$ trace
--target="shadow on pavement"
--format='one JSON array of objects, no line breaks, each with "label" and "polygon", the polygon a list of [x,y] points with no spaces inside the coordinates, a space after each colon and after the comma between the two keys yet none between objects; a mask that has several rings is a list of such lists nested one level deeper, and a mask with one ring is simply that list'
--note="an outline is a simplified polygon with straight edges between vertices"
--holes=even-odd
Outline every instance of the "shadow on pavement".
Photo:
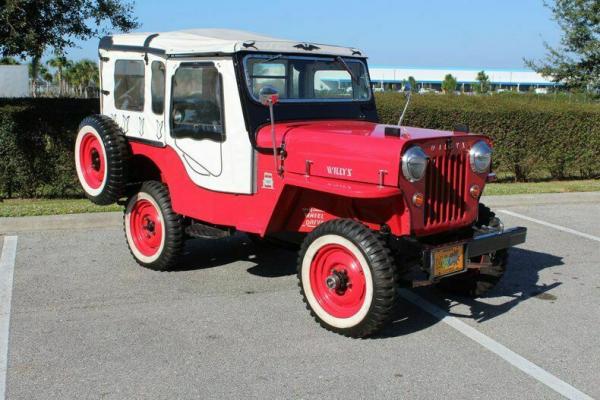
[{"label": "shadow on pavement", "polygon": [[[484,297],[474,299],[445,293],[435,287],[425,287],[414,290],[420,296],[456,317],[470,318],[478,322],[489,320],[507,312],[520,303],[534,297],[542,300],[553,301],[557,298],[547,292],[562,284],[557,278],[552,284],[538,284],[540,271],[547,268],[563,265],[562,258],[550,254],[513,247],[510,252],[508,269],[499,284]],[[211,241],[205,240],[192,240],[187,243],[180,265],[175,271],[185,271],[223,266],[236,261],[248,261],[254,264],[246,270],[249,274],[267,278],[274,278],[294,275],[296,271],[297,253],[265,244],[261,245],[250,240],[246,235],[237,234],[229,238]],[[438,320],[401,298],[393,316],[391,324],[378,335],[379,338],[399,336],[416,332],[435,324]],[[461,304],[468,305],[470,313],[453,312],[454,307]]]},{"label": "shadow on pavement", "polygon": [[178,266],[172,271],[187,271],[204,269],[223,266],[238,261],[248,261],[255,264],[246,270],[251,274],[263,277],[274,278],[296,274],[296,265],[297,253],[266,244],[261,245],[254,243],[246,234],[236,234],[231,237],[223,239],[213,240],[196,239],[187,241]]},{"label": "shadow on pavement", "polygon": [[[437,295],[445,298],[446,308],[453,316],[472,318],[478,322],[484,322],[508,311],[520,303],[533,297],[543,300],[553,301],[557,298],[547,292],[563,284],[557,278],[552,284],[538,284],[540,271],[546,268],[563,265],[562,258],[550,254],[518,248],[512,248],[510,252],[508,269],[501,281],[497,286],[483,297],[478,299],[467,298],[459,296],[453,296],[443,293]],[[465,304],[470,307],[470,314],[458,314],[451,311],[453,302]],[[485,299],[506,297],[510,299],[499,304],[488,304]]]}]

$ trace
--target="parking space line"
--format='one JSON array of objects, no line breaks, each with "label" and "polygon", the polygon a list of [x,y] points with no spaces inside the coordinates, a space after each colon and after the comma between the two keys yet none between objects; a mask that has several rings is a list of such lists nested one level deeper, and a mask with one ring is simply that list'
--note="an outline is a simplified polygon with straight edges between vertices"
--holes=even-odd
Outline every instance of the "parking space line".
[{"label": "parking space line", "polygon": [[17,236],[5,236],[3,245],[0,256],[0,399],[4,400],[6,392],[6,382],[8,363],[8,346],[10,317],[12,293],[14,264],[15,264],[17,243]]},{"label": "parking space line", "polygon": [[446,312],[407,289],[400,289],[400,294],[404,299],[417,306],[479,344],[499,356],[512,365],[555,391],[569,399],[586,400],[593,400],[593,398],[582,392],[511,350],[456,318],[451,316]]},{"label": "parking space line", "polygon": [[600,237],[595,236],[574,230],[573,229],[558,225],[526,216],[521,214],[506,210],[500,209],[499,212],[519,218],[542,225],[556,229],[565,232],[569,233],[592,240],[600,242]]}]

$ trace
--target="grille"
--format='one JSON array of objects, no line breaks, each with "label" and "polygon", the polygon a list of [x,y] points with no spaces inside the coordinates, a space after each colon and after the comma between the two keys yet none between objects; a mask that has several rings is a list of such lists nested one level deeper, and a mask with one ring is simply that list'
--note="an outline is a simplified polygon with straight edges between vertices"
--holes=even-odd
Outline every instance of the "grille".
[{"label": "grille", "polygon": [[466,176],[468,164],[467,155],[465,152],[450,154],[450,153],[430,158],[427,170],[426,177],[424,224],[426,228],[455,221],[459,221],[465,217],[466,206],[464,201],[466,188]]}]

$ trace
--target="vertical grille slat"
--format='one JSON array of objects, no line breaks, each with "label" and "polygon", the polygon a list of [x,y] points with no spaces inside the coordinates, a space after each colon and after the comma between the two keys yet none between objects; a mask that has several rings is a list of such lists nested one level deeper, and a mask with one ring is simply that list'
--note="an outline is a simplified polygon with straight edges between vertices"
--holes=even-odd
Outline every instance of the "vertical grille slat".
[{"label": "vertical grille slat", "polygon": [[447,152],[443,154],[431,157],[429,161],[428,170],[426,174],[425,193],[425,201],[424,224],[425,228],[435,227],[449,222],[458,221],[464,218],[465,211],[466,179],[467,167],[466,156],[464,152],[456,153]]}]

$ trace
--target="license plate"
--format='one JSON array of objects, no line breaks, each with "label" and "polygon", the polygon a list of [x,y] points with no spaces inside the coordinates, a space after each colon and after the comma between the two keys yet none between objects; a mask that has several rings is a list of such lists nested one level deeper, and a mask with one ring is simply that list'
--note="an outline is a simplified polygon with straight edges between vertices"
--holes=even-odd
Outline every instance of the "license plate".
[{"label": "license plate", "polygon": [[439,277],[462,271],[465,267],[464,256],[464,245],[457,245],[453,246],[432,250],[431,257],[431,261],[433,268],[433,273],[434,277]]}]

